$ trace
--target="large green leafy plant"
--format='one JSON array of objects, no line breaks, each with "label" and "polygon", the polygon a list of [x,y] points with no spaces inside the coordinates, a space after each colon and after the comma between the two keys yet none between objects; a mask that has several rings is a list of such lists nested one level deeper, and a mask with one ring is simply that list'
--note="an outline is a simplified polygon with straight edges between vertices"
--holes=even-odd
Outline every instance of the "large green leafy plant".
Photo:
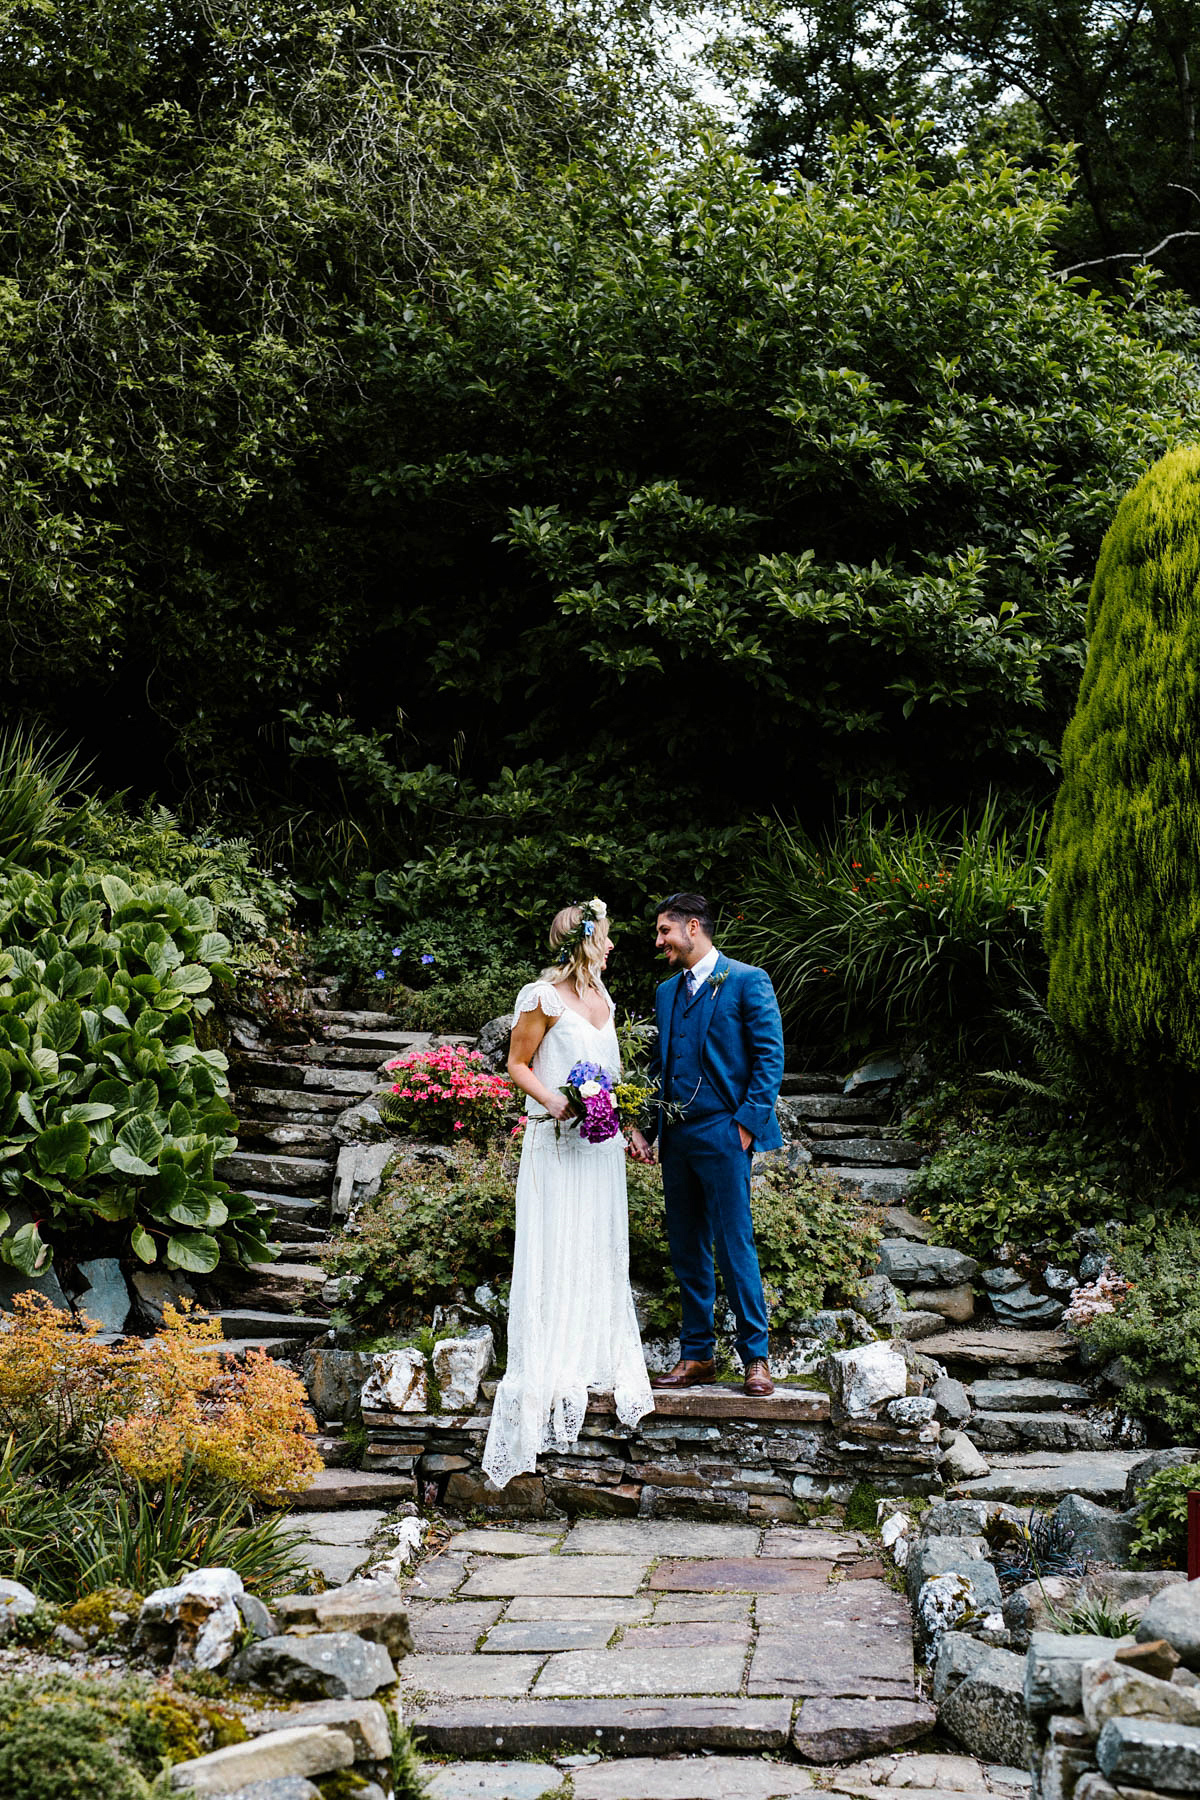
[{"label": "large green leafy plant", "polygon": [[[270,1260],[264,1221],[252,1202],[216,1178],[216,1160],[236,1147],[223,1052],[198,1046],[194,1021],[211,1009],[213,976],[223,974],[230,942],[215,928],[212,901],[170,884],[141,880],[129,871],[100,873],[79,862],[47,879],[24,871],[0,878],[0,1201],[0,1257],[28,1275],[47,1265],[55,1247],[100,1220],[127,1227],[131,1250],[138,1259],[201,1274],[211,1272],[223,1256],[245,1264]],[[32,1217],[14,1216],[13,1201]]]}]

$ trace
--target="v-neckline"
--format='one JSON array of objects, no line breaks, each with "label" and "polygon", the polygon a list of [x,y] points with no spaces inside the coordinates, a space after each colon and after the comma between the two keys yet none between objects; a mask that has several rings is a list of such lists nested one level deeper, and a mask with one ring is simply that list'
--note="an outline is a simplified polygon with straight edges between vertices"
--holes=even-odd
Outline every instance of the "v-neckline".
[{"label": "v-neckline", "polygon": [[607,1017],[602,1025],[595,1025],[592,1021],[582,1010],[571,1005],[563,999],[564,1010],[579,1018],[595,1032],[600,1033],[612,1022],[612,1009],[610,1004]]}]

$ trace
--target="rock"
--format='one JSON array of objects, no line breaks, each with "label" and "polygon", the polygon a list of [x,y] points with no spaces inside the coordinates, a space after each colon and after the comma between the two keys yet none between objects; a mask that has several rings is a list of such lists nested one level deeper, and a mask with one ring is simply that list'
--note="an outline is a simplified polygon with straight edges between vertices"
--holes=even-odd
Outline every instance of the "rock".
[{"label": "rock", "polygon": [[1023,1652],[1028,1649],[1034,1631],[1054,1631],[1060,1621],[1067,1618],[1076,1604],[1083,1584],[1079,1577],[1047,1576],[1027,1583],[1012,1592],[1004,1599],[1003,1616],[1013,1650]]},{"label": "rock", "polygon": [[352,1212],[376,1197],[380,1190],[384,1173],[397,1154],[397,1143],[393,1140],[382,1142],[345,1144],[339,1151],[335,1172],[332,1211],[335,1218],[348,1218]]},{"label": "rock", "polygon": [[246,1721],[248,1730],[254,1735],[278,1732],[302,1725],[328,1726],[343,1732],[353,1741],[356,1760],[386,1761],[391,1756],[391,1736],[386,1711],[377,1700],[342,1700],[312,1702],[295,1706],[284,1712],[251,1714]]},{"label": "rock", "polygon": [[899,1080],[904,1075],[904,1065],[901,1059],[890,1053],[881,1053],[869,1057],[847,1077],[842,1089],[843,1095],[852,1095],[863,1088]]},{"label": "rock", "polygon": [[130,1311],[132,1302],[117,1259],[103,1258],[80,1263],[76,1270],[88,1285],[77,1301],[77,1310],[103,1330],[119,1333],[123,1331]]},{"label": "rock", "polygon": [[[1063,1301],[1046,1294],[1035,1293],[1028,1283],[1021,1282],[1005,1290],[989,1290],[989,1297],[993,1312],[1002,1323],[1019,1327],[1058,1323],[1065,1308]],[[985,1283],[989,1272],[984,1272]],[[1007,1276],[1012,1271],[1003,1271]]]},{"label": "rock", "polygon": [[133,1643],[159,1661],[169,1661],[172,1667],[214,1670],[223,1666],[233,1654],[243,1625],[237,1601],[243,1592],[241,1577],[233,1570],[226,1568],[201,1568],[177,1584],[154,1591],[144,1598]]},{"label": "rock", "polygon": [[966,1434],[960,1431],[954,1431],[943,1435],[941,1442],[944,1453],[943,1472],[948,1479],[955,1482],[974,1480],[989,1474],[991,1467]]},{"label": "rock", "polygon": [[[994,1659],[1010,1658],[1012,1653],[987,1644],[966,1632],[946,1631],[939,1640],[933,1667],[932,1697],[939,1707],[963,1681]],[[1011,1657],[1019,1666],[1020,1678],[1023,1685],[1024,1663],[1022,1657]]]},{"label": "rock", "polygon": [[[1068,1800],[1073,1794],[1080,1777],[1095,1768],[1093,1747],[1091,1743],[1063,1743],[1054,1735],[1052,1741],[1045,1746],[1041,1756],[1039,1800]],[[1063,1722],[1068,1726],[1074,1726],[1078,1721],[1071,1720]]]},{"label": "rock", "polygon": [[[287,1776],[278,1778],[252,1782],[227,1795],[225,1800],[322,1800],[321,1790],[305,1777]],[[365,1788],[356,1791],[355,1800],[366,1800]]]},{"label": "rock", "polygon": [[302,1375],[315,1413],[321,1421],[338,1420],[348,1423],[359,1417],[362,1389],[373,1368],[374,1359],[371,1353],[323,1347],[306,1350],[301,1361]]},{"label": "rock", "polygon": [[1084,1581],[1083,1597],[1087,1599],[1103,1598],[1111,1603],[1115,1610],[1136,1613],[1140,1619],[1151,1599],[1168,1587],[1183,1583],[1187,1579],[1183,1573],[1172,1570],[1141,1570],[1099,1569],[1089,1572]]},{"label": "rock", "polygon": [[143,1310],[150,1322],[155,1325],[162,1325],[165,1305],[179,1307],[181,1300],[195,1300],[195,1291],[182,1276],[170,1276],[159,1269],[134,1269],[131,1278],[131,1284]]},{"label": "rock", "polygon": [[913,1287],[908,1290],[907,1299],[914,1309],[933,1312],[952,1323],[965,1324],[973,1318],[975,1313],[975,1290],[970,1281],[940,1288],[924,1287]]},{"label": "rock", "polygon": [[1097,1743],[1096,1758],[1104,1775],[1120,1788],[1145,1787],[1169,1793],[1200,1793],[1200,1729],[1157,1719],[1111,1718],[1105,1726]]},{"label": "rock", "polygon": [[270,1611],[257,1596],[243,1592],[235,1596],[235,1603],[241,1616],[243,1626],[253,1639],[269,1637],[275,1634],[276,1627]]},{"label": "rock", "polygon": [[946,1328],[946,1321],[940,1313],[909,1308],[890,1327],[894,1338],[905,1341],[915,1341],[941,1334]]},{"label": "rock", "polygon": [[953,1686],[943,1681],[945,1696],[939,1707],[939,1722],[971,1754],[993,1763],[1019,1765],[1024,1760],[1027,1728],[1024,1706],[1024,1659],[1005,1650],[982,1646],[983,1653]]},{"label": "rock", "polygon": [[900,1302],[899,1292],[886,1275],[876,1273],[867,1279],[858,1290],[856,1297],[857,1308],[873,1324],[891,1326],[904,1317],[904,1309]]},{"label": "rock", "polygon": [[791,1738],[796,1753],[806,1761],[827,1764],[878,1754],[923,1736],[938,1723],[934,1707],[916,1700],[809,1697],[804,1701]]},{"label": "rock", "polygon": [[6,1634],[17,1619],[31,1615],[38,1604],[37,1596],[27,1587],[19,1582],[9,1579],[0,1579],[0,1638]]},{"label": "rock", "polygon": [[440,1403],[442,1411],[463,1412],[472,1410],[477,1400],[480,1384],[493,1362],[494,1344],[491,1328],[484,1325],[465,1337],[439,1340],[435,1345],[433,1353],[433,1375],[440,1391]]},{"label": "rock", "polygon": [[1187,1690],[1129,1665],[1114,1660],[1086,1664],[1082,1672],[1081,1687],[1084,1718],[1093,1734],[1098,1736],[1109,1718],[1155,1716],[1191,1726],[1200,1726],[1200,1692]]},{"label": "rock", "polygon": [[175,1764],[171,1772],[171,1786],[201,1795],[226,1795],[247,1783],[324,1774],[351,1766],[355,1758],[354,1745],[346,1734],[323,1725],[307,1725],[274,1733],[220,1749],[202,1757]]},{"label": "rock", "polygon": [[1165,1588],[1150,1601],[1143,1613],[1135,1635],[1140,1643],[1164,1637],[1175,1650],[1184,1665],[1191,1670],[1200,1671],[1200,1582],[1183,1582]]},{"label": "rock", "polygon": [[1019,1527],[1025,1523],[1025,1514],[1016,1508],[1001,1502],[970,1499],[954,1499],[936,1502],[923,1513],[920,1520],[922,1535],[946,1537],[983,1537],[989,1525],[1001,1519]]},{"label": "rock", "polygon": [[373,1368],[362,1389],[361,1402],[364,1408],[386,1411],[425,1413],[428,1408],[427,1372],[423,1354],[415,1347],[405,1347],[372,1355]]},{"label": "rock", "polygon": [[910,1599],[915,1599],[929,1579],[958,1573],[969,1581],[975,1594],[973,1610],[982,1613],[1001,1609],[1001,1595],[997,1576],[988,1558],[989,1552],[985,1539],[961,1537],[925,1537],[919,1540],[911,1551],[906,1571],[906,1581]]},{"label": "rock", "polygon": [[1054,1293],[1069,1297],[1077,1284],[1075,1275],[1068,1269],[1057,1265],[1048,1265],[1043,1271],[1042,1278],[1048,1290]]},{"label": "rock", "polygon": [[1053,1515],[1057,1522],[1074,1533],[1072,1553],[1085,1559],[1117,1563],[1126,1562],[1136,1527],[1133,1522],[1120,1518],[1116,1512],[1080,1495],[1068,1493],[1060,1502]]},{"label": "rock", "polygon": [[[284,1632],[299,1627],[312,1627],[324,1633],[357,1633],[360,1637],[383,1645],[395,1659],[412,1654],[413,1648],[406,1602],[395,1579],[368,1578],[356,1580],[318,1595],[290,1595],[277,1600],[275,1606],[276,1615]],[[420,1521],[404,1521],[418,1526]]]},{"label": "rock", "polygon": [[1147,1642],[1124,1646],[1116,1652],[1114,1661],[1122,1666],[1133,1668],[1164,1681],[1170,1681],[1179,1666],[1180,1660],[1178,1654],[1165,1639],[1155,1639]]},{"label": "rock", "polygon": [[1117,1790],[1097,1771],[1091,1771],[1081,1774],[1075,1788],[1074,1800],[1122,1800]]},{"label": "rock", "polygon": [[887,1342],[873,1342],[832,1353],[826,1358],[826,1371],[832,1395],[848,1416],[861,1416],[868,1414],[885,1400],[904,1397],[908,1386],[908,1369],[904,1358]]},{"label": "rock", "polygon": [[1153,1475],[1163,1470],[1183,1467],[1193,1463],[1200,1467],[1200,1448],[1183,1446],[1157,1451],[1141,1459],[1129,1469],[1122,1498],[1122,1510],[1128,1510],[1138,1503],[1142,1490]]},{"label": "rock", "polygon": [[949,1247],[924,1243],[901,1237],[884,1239],[879,1246],[879,1271],[898,1287],[943,1289],[957,1287],[972,1280],[979,1266],[975,1259]]},{"label": "rock", "polygon": [[1081,1681],[1083,1665],[1093,1660],[1110,1661],[1120,1640],[1083,1634],[1070,1634],[1034,1632],[1026,1657],[1025,1678],[1025,1702],[1030,1718],[1043,1719],[1054,1713],[1073,1713],[1081,1710]]},{"label": "rock", "polygon": [[388,1142],[394,1147],[394,1141],[389,1127],[384,1120],[379,1109],[379,1098],[391,1091],[390,1087],[380,1089],[377,1095],[364,1097],[337,1115],[331,1127],[334,1139],[341,1145],[351,1145]]},{"label": "rock", "polygon": [[228,1670],[229,1679],[287,1698],[305,1700],[371,1697],[379,1688],[393,1684],[397,1675],[386,1648],[352,1633],[340,1631],[300,1636],[278,1636],[253,1643],[236,1658]]},{"label": "rock", "polygon": [[500,1073],[506,1070],[513,1015],[505,1014],[492,1019],[484,1025],[479,1034],[476,1047],[479,1051],[486,1066],[492,1073]]},{"label": "rock", "polygon": [[[923,1639],[935,1646],[945,1632],[954,1630],[957,1626],[982,1618],[990,1608],[981,1605],[979,1596],[971,1580],[959,1571],[929,1578],[919,1590],[916,1605],[918,1627]],[[996,1579],[989,1563],[986,1567]]]},{"label": "rock", "polygon": [[890,1420],[902,1428],[916,1428],[928,1423],[934,1416],[936,1409],[936,1403],[931,1397],[921,1396],[906,1396],[888,1402],[885,1409]]}]

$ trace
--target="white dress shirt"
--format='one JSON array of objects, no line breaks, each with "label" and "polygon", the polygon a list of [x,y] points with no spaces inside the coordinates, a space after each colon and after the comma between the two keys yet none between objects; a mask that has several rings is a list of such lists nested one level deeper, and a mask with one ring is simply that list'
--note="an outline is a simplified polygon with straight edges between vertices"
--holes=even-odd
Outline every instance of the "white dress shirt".
[{"label": "white dress shirt", "polygon": [[720,954],[717,948],[713,947],[686,971],[689,996],[694,995],[714,971]]}]

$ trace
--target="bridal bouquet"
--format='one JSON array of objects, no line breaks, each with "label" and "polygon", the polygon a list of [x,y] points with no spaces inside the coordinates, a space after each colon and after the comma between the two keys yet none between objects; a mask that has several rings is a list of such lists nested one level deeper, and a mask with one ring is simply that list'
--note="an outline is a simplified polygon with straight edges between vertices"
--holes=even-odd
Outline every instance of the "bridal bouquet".
[{"label": "bridal bouquet", "polygon": [[569,1101],[574,1122],[578,1123],[581,1138],[590,1143],[601,1143],[617,1135],[621,1129],[621,1122],[613,1094],[613,1084],[610,1076],[599,1064],[582,1061],[572,1067],[561,1090]]}]

